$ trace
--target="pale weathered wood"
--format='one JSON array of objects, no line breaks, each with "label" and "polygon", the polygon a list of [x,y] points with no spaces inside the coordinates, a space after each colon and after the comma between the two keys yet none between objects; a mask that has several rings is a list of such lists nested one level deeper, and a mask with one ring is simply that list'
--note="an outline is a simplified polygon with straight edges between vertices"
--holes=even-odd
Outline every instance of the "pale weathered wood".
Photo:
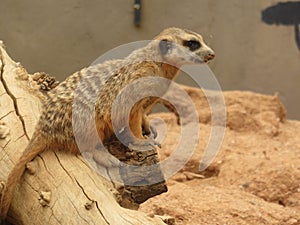
[{"label": "pale weathered wood", "polygon": [[[47,151],[41,154],[28,164],[28,168],[17,188],[9,213],[9,221],[22,224],[164,224],[160,218],[156,217],[151,218],[140,212],[120,207],[116,200],[115,194],[120,197],[119,202],[123,202],[123,195],[117,192],[116,185],[100,176],[86,164],[82,157],[64,153],[63,151]],[[28,75],[26,71],[19,63],[15,63],[7,54],[1,42],[0,51],[0,67],[1,71],[0,94],[0,181],[4,182],[10,170],[16,162],[23,150],[26,146],[32,134],[41,110],[42,101],[45,97],[38,84],[35,79],[37,76]],[[137,193],[137,198],[144,201],[145,199],[140,197],[140,192],[132,189],[130,193]],[[164,184],[160,184],[161,188],[157,194],[167,190]],[[128,207],[135,202],[127,201]],[[155,195],[151,192],[148,196]]]}]

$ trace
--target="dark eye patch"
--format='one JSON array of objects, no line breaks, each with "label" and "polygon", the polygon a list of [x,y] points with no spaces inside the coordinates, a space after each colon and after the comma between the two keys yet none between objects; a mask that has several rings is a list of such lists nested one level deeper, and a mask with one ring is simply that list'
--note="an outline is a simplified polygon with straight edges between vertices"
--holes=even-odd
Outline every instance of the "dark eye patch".
[{"label": "dark eye patch", "polygon": [[194,51],[200,48],[202,47],[200,46],[202,46],[200,42],[195,40],[188,40],[190,41],[185,41],[184,40],[183,45],[187,47],[192,51]]}]

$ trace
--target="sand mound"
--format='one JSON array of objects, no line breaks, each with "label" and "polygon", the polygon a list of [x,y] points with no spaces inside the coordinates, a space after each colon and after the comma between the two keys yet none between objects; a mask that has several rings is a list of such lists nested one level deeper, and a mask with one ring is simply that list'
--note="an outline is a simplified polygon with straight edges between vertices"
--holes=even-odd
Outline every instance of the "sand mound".
[{"label": "sand mound", "polygon": [[[210,110],[203,92],[197,89],[184,87],[192,98],[197,108],[201,125],[200,137],[198,147],[192,158],[181,171],[168,180],[169,191],[148,201],[141,206],[141,210],[151,214],[175,216],[176,224],[300,224],[300,137],[298,133],[300,129],[300,121],[285,120],[285,109],[277,96],[269,96],[248,92],[225,92],[224,95],[227,108],[227,126],[224,140],[218,156],[206,171],[200,173],[198,167],[210,133]],[[180,127],[175,116],[170,113],[161,113],[157,115],[167,122],[168,132],[161,151],[161,158],[166,158],[171,154],[177,143],[180,133]]]}]

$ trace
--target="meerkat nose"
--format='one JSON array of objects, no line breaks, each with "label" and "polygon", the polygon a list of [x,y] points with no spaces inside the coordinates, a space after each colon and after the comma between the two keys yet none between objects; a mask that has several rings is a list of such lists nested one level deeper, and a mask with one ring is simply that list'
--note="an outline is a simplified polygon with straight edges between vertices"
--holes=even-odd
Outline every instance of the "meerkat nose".
[{"label": "meerkat nose", "polygon": [[215,54],[214,51],[210,50],[212,51],[209,51],[205,56],[205,61],[209,61],[215,58]]},{"label": "meerkat nose", "polygon": [[215,58],[215,53],[212,49],[208,54],[209,58],[211,59]]}]

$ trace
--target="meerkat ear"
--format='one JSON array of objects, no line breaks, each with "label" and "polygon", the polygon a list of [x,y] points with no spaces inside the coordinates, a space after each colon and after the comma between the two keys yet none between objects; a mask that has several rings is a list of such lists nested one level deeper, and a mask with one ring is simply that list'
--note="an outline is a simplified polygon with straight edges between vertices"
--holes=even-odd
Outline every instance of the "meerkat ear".
[{"label": "meerkat ear", "polygon": [[170,52],[171,49],[173,48],[172,43],[173,42],[168,41],[170,40],[164,39],[160,41],[159,46],[160,50],[162,55],[165,55]]}]

